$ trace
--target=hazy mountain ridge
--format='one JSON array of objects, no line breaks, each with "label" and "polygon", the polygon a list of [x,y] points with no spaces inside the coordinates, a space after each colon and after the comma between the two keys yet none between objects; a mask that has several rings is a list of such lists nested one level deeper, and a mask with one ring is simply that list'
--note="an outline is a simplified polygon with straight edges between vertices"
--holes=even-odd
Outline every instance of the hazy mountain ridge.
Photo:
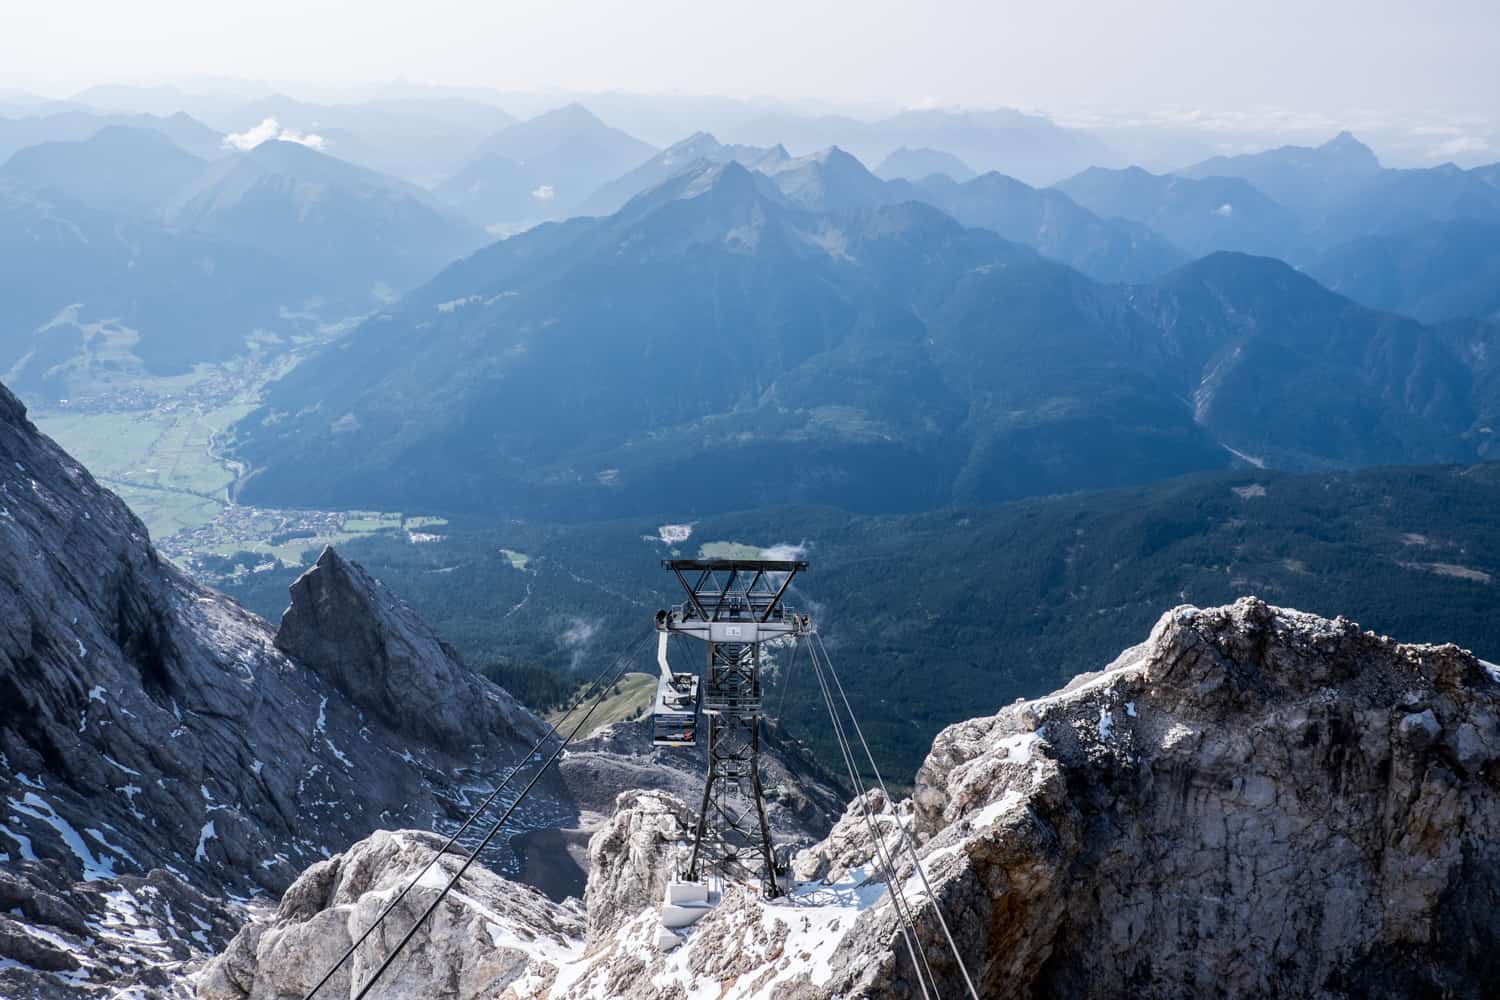
[{"label": "hazy mountain ridge", "polygon": [[1112,163],[1118,158],[1100,138],[1085,131],[1063,127],[1044,117],[1004,108],[988,110],[912,109],[869,121],[841,115],[807,115],[772,113],[726,126],[724,133],[730,141],[765,147],[782,143],[799,155],[836,144],[866,162],[877,163],[901,147],[928,147],[949,153],[979,172],[995,170],[1034,184],[1047,184],[1097,163]]},{"label": "hazy mountain ridge", "polygon": [[567,217],[603,184],[640,165],[657,151],[651,146],[603,122],[581,105],[572,104],[506,127],[482,142],[467,163],[435,188],[436,194],[477,226],[512,227],[541,220]]},{"label": "hazy mountain ridge", "polygon": [[[842,216],[803,211],[768,178],[732,163],[684,175],[634,200],[614,217],[538,229],[472,257],[289,378],[236,433],[255,468],[244,495],[267,495],[264,476],[282,476],[338,421],[345,443],[380,440],[402,457],[375,460],[363,489],[326,480],[325,495],[351,497],[385,481],[427,492],[434,478],[420,470],[433,461],[467,482],[454,495],[421,499],[442,506],[459,494],[503,496],[522,485],[537,502],[570,504],[569,491],[601,514],[638,489],[652,492],[625,503],[660,506],[660,490],[694,459],[674,446],[672,428],[709,436],[695,447],[747,449],[738,460],[764,466],[766,482],[805,483],[793,496],[903,507],[939,504],[961,469],[978,484],[991,464],[989,434],[1028,439],[1038,474],[1047,465],[1042,434],[1121,398],[1149,399],[1163,421],[1133,445],[1102,421],[1093,485],[1130,481],[1126,462],[1168,475],[1228,458],[1192,424],[1190,412],[1145,378],[1106,388],[1112,374],[1131,369],[1126,340],[1106,331],[1097,314],[1118,308],[1118,296],[983,230],[965,229],[930,207],[907,203]],[[985,316],[997,316],[995,295],[1008,295],[1031,330],[1045,330],[1068,360],[1025,378],[989,364]],[[1037,424],[1007,417],[997,403],[975,410],[978,370],[994,372],[1030,399],[1050,391],[1078,403],[1059,406]],[[889,497],[891,463],[914,463],[904,500]],[[492,431],[461,442],[446,431],[472,419],[481,411]],[[295,414],[315,383],[322,410],[256,427],[272,413]],[[1012,494],[1027,487],[996,482],[974,487],[970,499]],[[400,401],[419,396],[442,402],[414,422]],[[1096,406],[1078,383],[1079,362],[1105,402]],[[404,351],[401,371],[382,370],[378,357]],[[1052,481],[1060,489],[1088,484],[1062,469]],[[691,353],[673,349],[680,337],[696,345]],[[447,381],[457,365],[467,372],[456,384]]]},{"label": "hazy mountain ridge", "polygon": [[17,385],[51,400],[68,394],[69,372],[80,365],[106,364],[125,374],[133,363],[157,372],[180,372],[199,361],[225,359],[245,352],[247,339],[259,331],[279,331],[283,336],[302,329],[304,321],[283,315],[283,309],[316,297],[320,290],[309,277],[263,251],[203,235],[175,231],[159,224],[127,219],[33,193],[0,180],[0,286],[4,308],[0,329],[0,362]]},{"label": "hazy mountain ridge", "polygon": [[162,133],[190,154],[205,158],[211,156],[221,149],[222,134],[183,112],[166,115],[138,114],[101,114],[90,111],[68,111],[42,116],[11,118],[0,118],[0,161],[8,159],[21,149],[46,142],[65,142],[84,141],[104,128],[112,125],[146,129]]},{"label": "hazy mountain ridge", "polygon": [[874,172],[884,180],[904,180],[918,181],[939,173],[959,183],[971,180],[979,174],[952,153],[928,147],[911,148],[903,146],[893,151],[882,160]]},{"label": "hazy mountain ridge", "polygon": [[1412,316],[1427,323],[1466,317],[1500,320],[1500,223],[1461,219],[1428,223],[1405,230],[1364,237],[1333,247],[1309,263],[1308,271],[1333,290],[1374,307]]},{"label": "hazy mountain ridge", "polygon": [[[1135,289],[1110,288],[917,203],[850,209],[887,188],[844,153],[784,161],[770,176],[730,162],[679,175],[608,218],[543,227],[477,253],[285,380],[234,434],[253,471],[241,490],[246,499],[316,498],[316,503],[466,509],[481,501],[533,516],[605,516],[681,503],[714,511],[729,501],[687,470],[713,453],[757,471],[738,491],[764,483],[770,499],[836,503],[866,510],[914,509],[1136,482],[1229,463],[1228,449],[1292,469],[1419,461],[1467,461],[1488,454],[1489,383],[1475,380],[1475,351],[1454,349],[1443,332],[1357,306],[1272,260],[1220,253]],[[1495,339],[1493,328],[1479,327],[1476,344]],[[413,414],[409,400],[439,401]],[[320,469],[314,483],[296,469]]]},{"label": "hazy mountain ridge", "polygon": [[585,207],[602,213],[622,206],[629,198],[680,174],[731,161],[769,176],[784,195],[806,209],[823,212],[848,212],[911,201],[928,202],[966,225],[991,229],[1007,239],[1022,243],[1104,281],[1138,281],[1153,278],[1186,261],[1188,257],[1143,226],[1121,221],[1104,221],[1056,191],[1036,188],[993,171],[960,183],[944,174],[929,174],[916,181],[899,178],[886,180],[871,172],[855,156],[836,146],[793,158],[779,145],[768,148],[724,145],[702,132],[667,149],[642,167],[601,188]]},{"label": "hazy mountain ridge", "polygon": [[152,373],[171,373],[243,354],[252,336],[272,344],[326,322],[359,314],[415,285],[488,239],[450,215],[425,191],[292,142],[267,141],[246,152],[220,152],[211,162],[195,157],[152,129],[108,125],[84,140],[50,142],[18,151],[0,169],[0,197],[10,224],[0,234],[0,253],[8,266],[3,282],[10,291],[0,312],[0,360],[15,385],[53,400],[71,395],[67,385],[81,368],[104,363],[124,372],[141,367]]},{"label": "hazy mountain ridge", "polygon": [[483,233],[455,219],[422,189],[331,157],[298,143],[273,140],[215,162],[171,199],[163,214],[170,224],[262,249],[316,277],[328,296],[346,296],[368,303],[380,299],[378,286],[385,285],[387,297],[422,282],[443,266],[488,241]]}]

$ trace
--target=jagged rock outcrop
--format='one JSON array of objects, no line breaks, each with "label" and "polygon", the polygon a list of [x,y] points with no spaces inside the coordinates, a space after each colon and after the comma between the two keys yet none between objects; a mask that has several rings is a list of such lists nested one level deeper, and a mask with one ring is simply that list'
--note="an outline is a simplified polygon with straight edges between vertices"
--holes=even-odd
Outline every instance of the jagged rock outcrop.
[{"label": "jagged rock outcrop", "polygon": [[797,853],[793,860],[793,876],[800,881],[840,881],[853,869],[882,864],[876,844],[877,833],[890,846],[889,851],[899,851],[898,821],[911,830],[913,809],[910,800],[892,803],[881,788],[873,788],[851,802],[845,812],[822,841]]},{"label": "jagged rock outcrop", "polygon": [[329,546],[314,565],[291,585],[291,600],[275,637],[276,648],[322,676],[352,703],[396,728],[409,731],[447,750],[461,752],[480,741],[523,739],[534,743],[546,729],[507,694],[463,666],[456,651],[441,639],[404,604],[360,566],[343,559]]},{"label": "jagged rock outcrop", "polygon": [[[416,831],[380,832],[304,872],[287,891],[271,920],[249,924],[198,978],[200,1000],[270,1000],[305,995],[385,909],[400,888],[411,882],[444,844],[441,838]],[[578,905],[556,905],[537,890],[507,880],[476,864],[465,874],[380,982],[379,995],[390,1000],[461,1000],[496,996],[508,988],[528,993],[545,987],[562,963],[577,953],[585,929]],[[461,864],[460,854],[444,854],[324,987],[327,997],[352,996],[351,980],[361,983],[380,964]]]},{"label": "jagged rock outcrop", "polygon": [[589,875],[585,897],[589,946],[598,946],[641,909],[661,902],[678,854],[693,830],[693,814],[684,802],[663,792],[634,790],[619,794],[613,815],[590,840],[588,850]]},{"label": "jagged rock outcrop", "polygon": [[[1252,598],[1217,609],[1178,608],[1163,617],[1146,642],[1055,694],[944,729],[920,772],[911,803],[855,802],[829,838],[800,859],[827,875],[774,902],[733,886],[679,948],[663,956],[651,950],[658,917],[642,887],[653,884],[663,803],[646,796],[621,796],[618,812],[593,843],[602,884],[588,899],[604,907],[589,945],[513,984],[504,996],[677,998],[684,995],[773,996],[779,999],[922,996],[889,896],[893,885],[915,909],[915,941],[944,996],[966,995],[963,979],[937,920],[939,907],[981,995],[993,997],[1489,997],[1500,982],[1500,671],[1454,646],[1403,645],[1352,624],[1274,608]],[[909,819],[932,896],[906,857],[891,878],[877,865],[863,810],[866,803],[892,834],[897,815]]]},{"label": "jagged rock outcrop", "polygon": [[[516,761],[542,730],[497,687],[470,675],[403,605],[358,569],[327,552],[299,592],[340,614],[319,619],[294,597],[290,629],[283,637],[230,600],[195,584],[155,552],[139,519],[27,420],[21,402],[0,386],[0,796],[0,864],[39,898],[122,898],[127,876],[145,879],[169,897],[217,899],[283,890],[304,867],[380,827],[454,825],[475,790]],[[96,960],[68,973],[50,953],[77,945],[77,927],[37,902],[0,925],[0,996],[115,989],[126,965]],[[381,684],[394,680],[465,709],[432,725],[436,712],[382,713],[382,698],[352,682],[358,660],[388,631]],[[222,947],[243,916],[243,907],[229,906],[200,928],[162,924],[150,933],[181,940],[201,957]],[[575,823],[575,812],[547,784],[515,819],[515,829]],[[94,950],[127,918],[75,902]],[[506,844],[490,863],[517,868]],[[153,910],[134,902],[130,912],[149,924]],[[277,645],[316,656],[305,664]]]},{"label": "jagged rock outcrop", "polygon": [[[977,977],[996,996],[1487,996],[1500,974],[1500,676],[1458,647],[1402,645],[1342,619],[1330,621],[1246,599],[1224,609],[1178,608],[1162,618],[1147,643],[1128,652],[1101,675],[1080,678],[1059,694],[945,729],[917,777],[917,819],[943,906]],[[874,978],[852,971],[863,944],[840,949],[847,987],[868,989]]]}]

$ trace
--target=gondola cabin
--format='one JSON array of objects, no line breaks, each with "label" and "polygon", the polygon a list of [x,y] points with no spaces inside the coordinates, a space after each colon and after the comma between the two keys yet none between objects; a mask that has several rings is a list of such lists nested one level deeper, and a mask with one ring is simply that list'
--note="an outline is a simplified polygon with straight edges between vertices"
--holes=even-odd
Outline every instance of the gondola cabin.
[{"label": "gondola cabin", "polygon": [[657,746],[696,746],[700,698],[700,678],[694,673],[673,673],[659,678],[653,710],[653,744]]}]

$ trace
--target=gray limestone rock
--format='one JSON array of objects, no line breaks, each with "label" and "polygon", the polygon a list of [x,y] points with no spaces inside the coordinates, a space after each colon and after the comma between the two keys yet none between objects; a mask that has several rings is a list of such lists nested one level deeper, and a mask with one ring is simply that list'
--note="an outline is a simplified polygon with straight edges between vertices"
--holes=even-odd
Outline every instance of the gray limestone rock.
[{"label": "gray limestone rock", "polygon": [[644,907],[660,903],[664,895],[667,881],[675,875],[674,866],[693,830],[693,815],[684,802],[665,793],[653,791],[626,791],[618,796],[614,813],[590,840],[588,852],[589,876],[585,897],[589,946],[597,946]]},{"label": "gray limestone rock", "polygon": [[[413,882],[444,841],[418,831],[381,832],[307,871],[289,888],[274,916],[243,928],[225,952],[208,963],[197,980],[197,996],[203,1000],[273,1000],[306,994],[373,923],[401,888]],[[455,1000],[495,996],[508,989],[530,993],[545,988],[559,967],[580,950],[585,927],[579,906],[554,904],[536,889],[507,880],[476,864],[462,877],[376,988],[383,1000]],[[326,997],[348,997],[357,992],[459,867],[461,855],[444,854],[324,987]]]}]

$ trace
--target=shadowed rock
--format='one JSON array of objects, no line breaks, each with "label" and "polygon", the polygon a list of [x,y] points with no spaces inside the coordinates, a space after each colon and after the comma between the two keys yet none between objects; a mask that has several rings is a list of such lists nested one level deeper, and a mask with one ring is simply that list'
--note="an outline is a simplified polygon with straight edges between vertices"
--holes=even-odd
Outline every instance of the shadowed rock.
[{"label": "shadowed rock", "polygon": [[352,704],[380,718],[396,730],[411,733],[455,752],[481,741],[521,739],[533,743],[545,731],[538,721],[502,690],[476,676],[461,663],[457,651],[440,639],[414,612],[360,566],[341,557],[327,546],[314,565],[291,585],[291,600],[275,638],[275,647],[321,675]]}]

